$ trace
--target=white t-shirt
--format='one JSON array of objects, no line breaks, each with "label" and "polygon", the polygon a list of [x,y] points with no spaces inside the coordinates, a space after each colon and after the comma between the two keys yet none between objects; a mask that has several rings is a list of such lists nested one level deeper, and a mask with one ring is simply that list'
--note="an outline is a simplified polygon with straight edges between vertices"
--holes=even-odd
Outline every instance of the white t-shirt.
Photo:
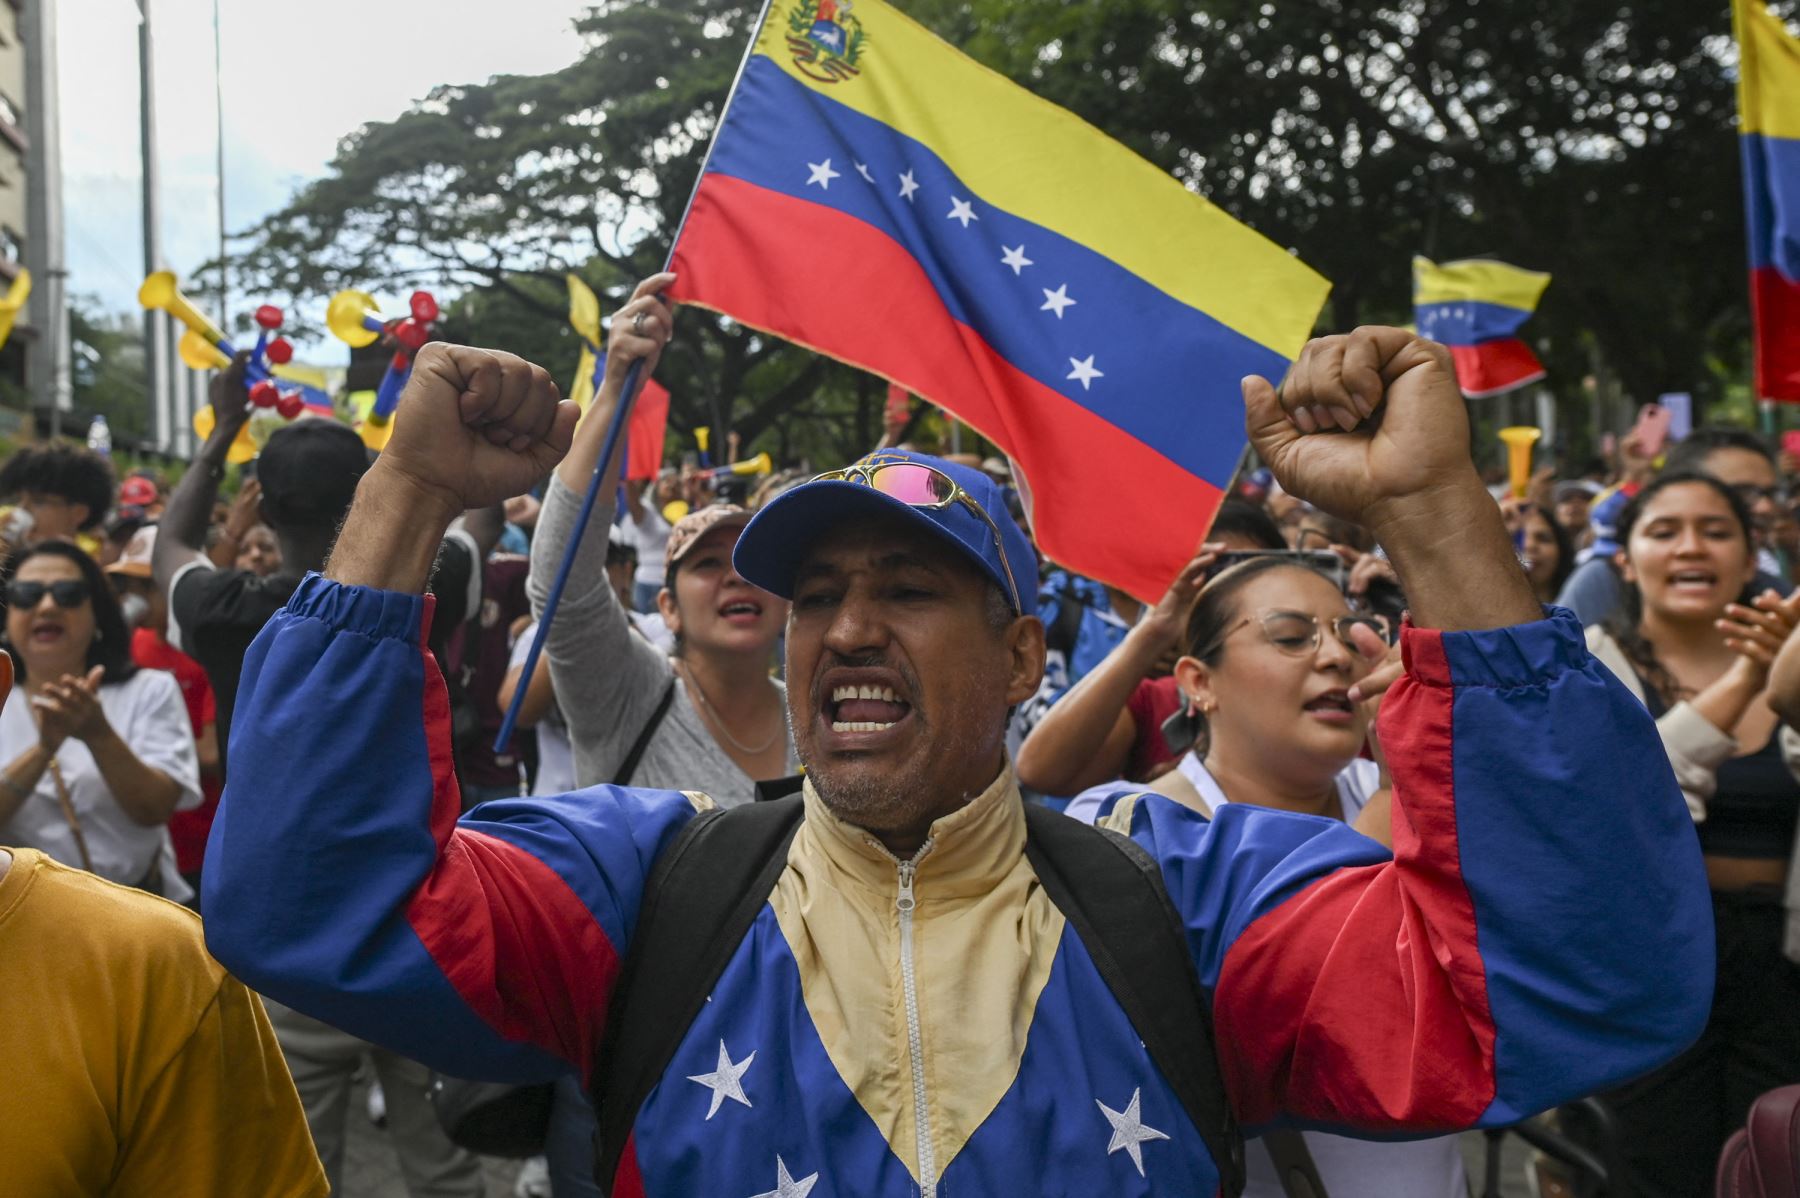
[{"label": "white t-shirt", "polygon": [[[549,708],[535,726],[538,754],[538,769],[532,791],[532,795],[556,795],[576,790],[572,751],[566,724],[554,699]],[[520,633],[514,643],[509,661],[508,672],[524,665],[539,624],[534,621]],[[549,670],[549,664],[546,656],[541,656],[536,666],[537,670]]]},{"label": "white t-shirt", "polygon": [[[1379,1142],[1308,1130],[1302,1134],[1330,1198],[1466,1198],[1468,1185],[1456,1135],[1402,1142]],[[1344,768],[1335,779],[1345,821],[1353,823],[1380,786],[1380,768],[1372,761],[1357,759]],[[1253,1138],[1246,1143],[1246,1198],[1284,1198],[1284,1192],[1266,1147]],[[1214,812],[1231,800],[1191,750],[1177,766]],[[1099,814],[1105,797],[1117,792],[1123,783],[1108,783],[1084,792],[1070,803],[1066,813],[1091,824]]]},{"label": "white t-shirt", "polygon": [[[176,871],[165,826],[146,827],[134,821],[113,797],[86,743],[71,737],[58,748],[56,759],[98,875],[128,886],[142,881],[161,855],[163,893],[172,899],[187,897]],[[174,676],[161,670],[140,669],[127,682],[102,684],[99,702],[109,724],[142,762],[171,776],[181,789],[177,810],[188,810],[201,805],[196,750],[189,716]],[[0,843],[39,849],[59,862],[79,868],[83,863],[73,833],[64,817],[52,773],[47,769],[29,796],[0,831]],[[12,761],[39,739],[24,686],[17,685],[0,708],[0,766]]]},{"label": "white t-shirt", "polygon": [[672,527],[659,510],[652,493],[647,491],[641,504],[645,515],[641,521],[634,520],[627,508],[620,526],[622,531],[637,551],[639,564],[634,579],[637,584],[661,586],[665,579],[665,554]]}]

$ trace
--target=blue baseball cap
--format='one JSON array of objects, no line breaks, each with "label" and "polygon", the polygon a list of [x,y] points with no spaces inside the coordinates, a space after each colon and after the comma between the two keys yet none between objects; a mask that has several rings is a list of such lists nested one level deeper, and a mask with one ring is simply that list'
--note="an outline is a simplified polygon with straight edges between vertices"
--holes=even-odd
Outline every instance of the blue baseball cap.
[{"label": "blue baseball cap", "polygon": [[[902,451],[877,451],[846,468],[789,489],[760,510],[740,534],[734,554],[734,567],[743,578],[778,596],[792,598],[796,573],[813,544],[824,534],[846,522],[878,514],[896,514],[935,535],[973,561],[1011,600],[1014,591],[1007,575],[1017,582],[1019,614],[1035,614],[1037,606],[1037,560],[1030,542],[1008,512],[1003,488],[982,472],[927,455]],[[900,465],[924,466],[953,481],[986,514],[987,520],[958,500],[941,507],[921,507],[868,483],[859,473]],[[930,495],[916,484],[892,489]]]}]

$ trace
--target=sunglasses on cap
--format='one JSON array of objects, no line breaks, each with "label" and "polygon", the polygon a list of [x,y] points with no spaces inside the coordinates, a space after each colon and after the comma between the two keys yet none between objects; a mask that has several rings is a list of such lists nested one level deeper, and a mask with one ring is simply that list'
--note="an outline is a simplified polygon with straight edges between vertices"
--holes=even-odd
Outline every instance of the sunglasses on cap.
[{"label": "sunglasses on cap", "polygon": [[845,481],[866,486],[906,505],[924,510],[943,510],[959,502],[971,510],[990,528],[1010,590],[1010,599],[1015,612],[1023,612],[1020,592],[1006,553],[1000,530],[988,513],[957,481],[936,468],[915,462],[893,462],[852,466],[818,475],[812,481]]},{"label": "sunglasses on cap", "polygon": [[69,609],[77,608],[88,601],[91,596],[89,585],[85,580],[74,579],[47,583],[36,581],[13,581],[6,587],[6,599],[10,607],[26,610],[38,607],[47,592],[58,607]]}]

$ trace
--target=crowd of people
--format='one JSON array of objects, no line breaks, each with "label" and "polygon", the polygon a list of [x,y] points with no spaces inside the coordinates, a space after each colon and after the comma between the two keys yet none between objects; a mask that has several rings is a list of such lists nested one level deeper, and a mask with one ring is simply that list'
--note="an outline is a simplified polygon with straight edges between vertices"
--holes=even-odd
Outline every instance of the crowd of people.
[{"label": "crowd of people", "polygon": [[[356,1078],[371,1078],[412,1195],[482,1195],[481,1160],[445,1126],[433,1074],[549,1087],[539,1152],[520,1194],[771,1192],[1047,1192],[1040,1179],[1107,1192],[1209,1192],[1236,1172],[1227,1140],[1246,1128],[1245,1193],[1280,1196],[1300,1168],[1332,1195],[1451,1197],[1469,1192],[1456,1135],[1598,1095],[1632,1194],[1707,1194],[1721,1146],[1759,1093],[1800,1080],[1800,516],[1792,469],[1753,433],[1704,427],[1653,458],[1627,438],[1613,460],[1546,466],[1523,496],[1475,472],[1448,363],[1398,329],[1371,340],[1391,380],[1335,390],[1299,367],[1281,389],[1246,385],[1258,455],[1167,594],[1145,601],[1041,558],[1005,458],[929,457],[891,436],[850,468],[750,480],[687,469],[625,482],[615,455],[583,536],[577,518],[631,362],[653,369],[674,328],[658,275],[612,321],[604,386],[579,423],[536,369],[504,356],[437,346],[422,356],[388,448],[375,459],[347,425],[309,417],[274,432],[227,499],[227,451],[248,417],[241,363],[214,383],[215,429],[176,484],[66,444],[23,447],[0,470],[10,695],[0,713],[0,940],[46,960],[0,1028],[36,1109],[0,1138],[22,1193],[344,1194],[344,1143]],[[746,922],[614,1122],[604,1110],[613,1003],[659,897],[683,876],[662,857],[711,811],[744,807],[795,813]],[[1085,921],[1043,895],[1041,812],[1125,834],[1168,892],[1233,1116],[1207,1127],[1125,999]],[[574,555],[537,670],[524,669],[556,571]],[[1585,1194],[1579,1170],[1549,1158],[1531,1166],[1542,1193]],[[1324,438],[1362,447],[1353,477],[1311,448]],[[522,688],[520,731],[499,749],[494,734]]]}]

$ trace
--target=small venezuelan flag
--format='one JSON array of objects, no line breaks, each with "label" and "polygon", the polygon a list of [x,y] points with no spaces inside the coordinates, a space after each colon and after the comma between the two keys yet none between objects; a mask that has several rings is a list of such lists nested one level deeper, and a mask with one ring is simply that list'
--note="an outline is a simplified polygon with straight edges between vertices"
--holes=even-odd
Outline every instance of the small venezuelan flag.
[{"label": "small venezuelan flag", "polygon": [[1438,264],[1422,257],[1413,258],[1415,318],[1420,334],[1447,346],[1451,351],[1460,387],[1467,398],[1479,398],[1498,395],[1543,378],[1546,371],[1531,349],[1517,337],[1517,330],[1532,313],[1551,279],[1548,274],[1530,271],[1492,260],[1474,259]]},{"label": "small venezuelan flag", "polygon": [[1246,443],[1239,380],[1250,373],[1278,380],[1309,335],[1329,285],[1303,264],[1089,125],[977,64],[880,0],[775,0],[748,59],[674,255],[675,295],[874,372],[946,409],[999,445],[1031,482],[1038,543],[1051,558],[1147,599],[1159,598],[1208,528]]},{"label": "small venezuelan flag", "polygon": [[1800,44],[1760,0],[1734,0],[1733,13],[1740,54],[1738,91],[1740,139],[1748,222],[1756,391],[1765,398],[1800,402]]}]

